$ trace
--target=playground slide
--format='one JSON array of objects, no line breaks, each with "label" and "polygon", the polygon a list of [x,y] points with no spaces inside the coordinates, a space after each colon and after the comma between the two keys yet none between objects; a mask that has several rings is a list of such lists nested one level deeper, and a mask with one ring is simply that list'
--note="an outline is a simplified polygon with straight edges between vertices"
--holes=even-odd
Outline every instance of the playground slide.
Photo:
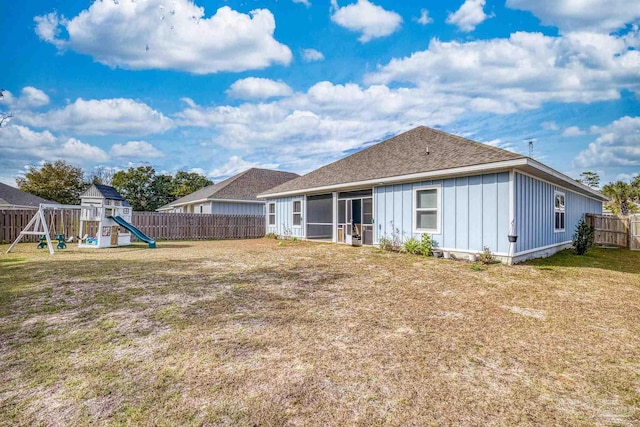
[{"label": "playground slide", "polygon": [[134,226],[123,219],[119,216],[108,216],[108,218],[113,220],[121,226],[129,231],[138,239],[149,244],[149,248],[156,248],[156,240],[152,239],[147,236]]}]

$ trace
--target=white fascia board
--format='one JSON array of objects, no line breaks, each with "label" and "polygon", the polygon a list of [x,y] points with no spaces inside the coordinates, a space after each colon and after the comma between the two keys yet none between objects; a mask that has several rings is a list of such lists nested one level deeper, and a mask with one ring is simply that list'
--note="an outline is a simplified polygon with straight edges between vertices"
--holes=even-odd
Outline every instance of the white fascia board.
[{"label": "white fascia board", "polygon": [[258,195],[257,198],[273,198],[321,192],[337,191],[361,187],[369,187],[394,184],[439,177],[466,175],[475,173],[494,172],[497,170],[507,170],[514,167],[527,165],[527,158],[519,159],[454,168],[410,174],[392,177],[372,179],[368,180],[325,186],[316,187],[268,194]]}]

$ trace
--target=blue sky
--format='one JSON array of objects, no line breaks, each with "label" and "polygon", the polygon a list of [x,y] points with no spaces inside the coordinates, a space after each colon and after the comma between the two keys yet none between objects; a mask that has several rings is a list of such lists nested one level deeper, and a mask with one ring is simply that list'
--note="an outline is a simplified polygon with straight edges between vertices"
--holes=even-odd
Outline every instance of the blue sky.
[{"label": "blue sky", "polygon": [[534,158],[573,177],[588,169],[599,172],[603,182],[631,178],[640,168],[640,0],[546,0],[372,1],[280,0],[276,1],[142,0],[53,0],[45,2],[4,2],[0,23],[1,88],[0,111],[13,117],[0,128],[0,181],[13,185],[26,166],[61,158],[88,171],[97,166],[119,169],[150,164],[159,172],[199,171],[216,181],[254,166],[305,173],[363,147],[419,125],[430,126],[527,155],[529,140],[534,139]]}]

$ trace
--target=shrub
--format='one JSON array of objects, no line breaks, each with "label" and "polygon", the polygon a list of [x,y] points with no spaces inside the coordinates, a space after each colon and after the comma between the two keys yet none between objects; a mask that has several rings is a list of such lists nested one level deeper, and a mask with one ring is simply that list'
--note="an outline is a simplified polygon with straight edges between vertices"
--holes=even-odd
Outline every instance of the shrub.
[{"label": "shrub", "polygon": [[493,254],[488,246],[484,246],[483,248],[483,252],[477,255],[477,261],[482,264],[492,264],[497,262],[497,261]]},{"label": "shrub", "polygon": [[295,237],[291,237],[291,242],[297,242],[301,240],[299,238],[294,236]]},{"label": "shrub", "polygon": [[391,240],[385,237],[383,237],[379,239],[379,245],[380,249],[387,251],[392,251],[393,246]]},{"label": "shrub", "polygon": [[588,249],[594,246],[595,231],[593,226],[589,226],[583,217],[578,224],[574,235],[572,241],[575,253],[578,255],[582,255],[586,253]]},{"label": "shrub", "polygon": [[411,238],[404,243],[404,248],[405,252],[412,254],[421,254],[421,242],[414,238]]},{"label": "shrub", "polygon": [[272,232],[268,233],[263,237],[266,239],[272,239],[277,240],[278,238],[277,234]]},{"label": "shrub", "polygon": [[421,255],[428,256],[432,255],[435,244],[431,236],[427,233],[423,233],[421,237],[420,246],[420,250],[419,252]]}]

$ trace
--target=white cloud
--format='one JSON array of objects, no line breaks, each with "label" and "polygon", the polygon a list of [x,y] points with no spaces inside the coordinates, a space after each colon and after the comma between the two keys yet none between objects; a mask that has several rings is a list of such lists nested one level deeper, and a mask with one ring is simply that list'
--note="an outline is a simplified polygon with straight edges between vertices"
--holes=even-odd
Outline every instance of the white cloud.
[{"label": "white cloud", "polygon": [[49,104],[50,100],[49,96],[43,91],[34,87],[27,86],[22,89],[20,96],[16,98],[10,91],[3,91],[3,96],[0,100],[0,105],[5,105],[11,108],[20,109],[39,107]]},{"label": "white cloud", "polygon": [[[174,0],[170,3],[163,0],[148,0],[144,1],[96,1],[77,16],[68,20],[54,13],[36,17],[36,32],[42,40],[52,43],[60,49],[69,49],[79,53],[91,55],[96,61],[109,66],[136,70],[147,69],[170,69],[202,74],[230,71],[235,72],[253,69],[261,69],[276,63],[288,65],[292,58],[291,49],[274,39],[275,21],[273,14],[268,9],[256,9],[247,14],[242,14],[226,6],[220,8],[213,16],[206,18],[204,8],[196,6],[192,0]],[[66,30],[69,38],[62,38],[61,27]]]},{"label": "white cloud", "polygon": [[623,27],[627,24],[636,21],[640,16],[640,0],[539,0],[535,1],[525,0],[506,0],[506,7],[529,11],[541,19],[542,24],[555,26],[564,31],[594,31],[607,33]]},{"label": "white cloud", "polygon": [[163,132],[173,127],[172,120],[145,104],[131,99],[120,98],[97,100],[85,100],[79,97],[76,101],[63,108],[40,113],[23,112],[19,118],[20,122],[36,127],[57,130],[70,131],[86,135],[124,134],[129,135],[143,135]]},{"label": "white cloud", "polygon": [[262,78],[249,77],[244,79],[238,80],[232,84],[226,92],[230,97],[242,99],[266,99],[274,97],[280,97],[292,95],[293,91],[287,84],[281,81],[276,81],[268,79]]},{"label": "white cloud", "polygon": [[58,138],[48,131],[37,132],[25,126],[11,125],[0,129],[0,157],[10,158],[25,162],[43,159],[52,160],[50,159],[77,160],[96,162],[108,160],[108,155],[101,149],[74,138]]},{"label": "white cloud", "polygon": [[579,127],[575,126],[572,126],[565,128],[562,133],[562,136],[567,137],[571,137],[580,136],[585,134],[586,133],[579,128]]},{"label": "white cloud", "polygon": [[109,156],[100,148],[83,142],[74,138],[70,138],[62,144],[62,150],[59,155],[66,159],[88,160],[92,162],[102,162],[108,160]]},{"label": "white cloud", "polygon": [[487,0],[465,0],[461,7],[455,12],[449,15],[446,21],[449,24],[456,25],[461,30],[465,32],[471,32],[481,23],[491,16],[485,14],[483,9]]},{"label": "white cloud", "polygon": [[319,51],[311,48],[307,49],[302,49],[302,57],[305,62],[309,62],[322,61],[325,59],[323,54]]},{"label": "white cloud", "polygon": [[47,94],[41,90],[30,86],[27,86],[22,89],[20,100],[25,107],[38,107],[43,106],[49,104],[50,100]]},{"label": "white cloud", "polygon": [[305,5],[306,7],[310,7],[311,5],[310,1],[308,0],[291,0],[295,3],[299,3]]},{"label": "white cloud", "polygon": [[426,9],[421,9],[421,14],[419,18],[418,17],[417,22],[423,25],[425,25],[429,24],[433,22],[433,18],[429,17],[428,10]]},{"label": "white cloud", "polygon": [[124,144],[114,144],[109,152],[113,157],[133,159],[140,159],[159,158],[165,155],[151,144],[145,141],[129,141]]},{"label": "white cloud", "polygon": [[373,83],[407,82],[420,87],[447,94],[456,94],[470,98],[469,107],[480,111],[505,113],[537,108],[544,102],[589,102],[618,99],[623,88],[640,94],[640,81],[637,77],[640,64],[640,38],[637,31],[621,37],[591,33],[572,33],[562,37],[552,37],[537,33],[516,32],[508,38],[466,42],[442,42],[436,39],[432,39],[427,50],[413,53],[410,57],[391,60],[388,64],[379,66],[378,70],[365,76],[365,82]]},{"label": "white cloud", "polygon": [[220,179],[232,176],[251,168],[257,167],[258,168],[274,169],[278,167],[278,164],[269,163],[267,164],[256,162],[250,162],[245,160],[238,156],[234,155],[222,166],[211,171],[208,176],[212,178],[216,178]]},{"label": "white cloud", "polygon": [[352,31],[361,33],[358,41],[365,43],[375,38],[388,36],[398,30],[402,22],[401,16],[393,11],[388,11],[379,6],[372,3],[367,0],[358,0],[357,3],[348,5],[343,7],[339,7],[336,0],[332,0],[332,7],[334,11],[330,19],[335,23]]},{"label": "white cloud", "polygon": [[601,167],[631,166],[640,167],[640,117],[633,117],[625,116],[604,127],[595,127],[591,130],[600,135],[594,142],[590,143],[587,149],[579,153],[574,163],[578,167],[586,168]]},{"label": "white cloud", "polygon": [[559,127],[555,121],[546,121],[541,123],[541,127],[546,130],[550,130],[555,131],[559,130]]}]

